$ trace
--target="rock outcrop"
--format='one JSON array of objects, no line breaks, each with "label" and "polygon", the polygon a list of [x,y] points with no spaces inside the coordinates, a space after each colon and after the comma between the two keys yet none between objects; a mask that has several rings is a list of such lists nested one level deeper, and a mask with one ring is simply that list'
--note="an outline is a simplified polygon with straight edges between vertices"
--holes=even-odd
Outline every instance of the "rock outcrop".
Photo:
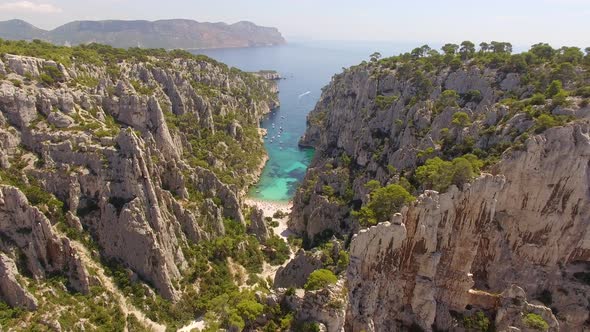
[{"label": "rock outcrop", "polygon": [[325,327],[324,331],[331,332],[338,332],[343,330],[345,319],[345,309],[347,305],[346,289],[343,282],[332,285],[330,285],[323,289],[314,291],[307,291],[303,294],[297,294],[289,295],[283,294],[286,305],[295,313],[295,317],[298,321],[305,322],[313,322],[321,324],[320,329]]},{"label": "rock outcrop", "polygon": [[315,253],[300,250],[295,256],[287,265],[278,269],[275,275],[273,287],[276,288],[287,288],[291,287],[298,288],[303,288],[309,277],[312,272],[323,267],[323,264],[320,256]]},{"label": "rock outcrop", "polygon": [[18,270],[14,261],[4,254],[0,252],[0,297],[5,300],[7,304],[13,307],[26,308],[24,309],[33,310],[37,309],[37,300],[17,281],[17,277],[19,274]]},{"label": "rock outcrop", "polygon": [[249,232],[253,234],[261,243],[265,243],[270,237],[270,233],[264,219],[264,210],[260,209],[255,206],[252,210],[250,217],[250,224],[248,228]]},{"label": "rock outcrop", "polygon": [[89,291],[88,273],[75,249],[71,246],[68,238],[58,235],[52,224],[40,210],[30,204],[24,194],[15,187],[5,186],[0,186],[0,242],[0,250],[13,256],[12,260],[2,253],[3,269],[7,279],[0,289],[0,293],[5,295],[11,304],[16,303],[34,310],[34,304],[24,290],[15,291],[16,284],[9,282],[18,271],[14,269],[14,259],[21,260],[26,270],[21,272],[29,274],[36,278],[41,279],[54,274],[64,274],[68,279],[70,287],[85,294]]},{"label": "rock outcrop", "polygon": [[[576,123],[558,128],[553,128],[526,141],[524,150],[508,150],[496,168],[498,175],[484,175],[459,191],[456,187],[443,194],[428,191],[389,222],[362,231],[353,238],[350,248],[351,262],[347,272],[350,302],[346,325],[352,330],[383,331],[416,324],[426,330],[452,328],[457,322],[452,312],[463,312],[466,307],[477,305],[472,290],[498,293],[514,284],[519,285],[528,299],[542,298],[541,294],[549,294],[551,305],[563,330],[582,330],[588,319],[588,296],[590,288],[575,272],[587,273],[589,257],[590,204],[588,189],[590,185],[590,124]],[[515,308],[498,311],[498,315],[506,315]]]},{"label": "rock outcrop", "polygon": [[500,295],[500,307],[497,312],[495,323],[497,331],[522,331],[543,329],[541,327],[531,326],[526,320],[527,315],[536,315],[542,319],[548,326],[547,331],[560,331],[559,322],[553,314],[551,309],[541,305],[530,304],[527,300],[525,292],[519,287],[513,285]]}]

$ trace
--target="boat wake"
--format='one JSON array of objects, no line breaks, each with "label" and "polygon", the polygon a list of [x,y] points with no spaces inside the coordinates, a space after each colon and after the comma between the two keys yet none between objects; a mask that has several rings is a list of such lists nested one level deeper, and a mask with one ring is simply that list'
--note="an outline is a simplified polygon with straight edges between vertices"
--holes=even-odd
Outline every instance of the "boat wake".
[{"label": "boat wake", "polygon": [[311,91],[308,91],[304,93],[299,95],[298,98],[300,99],[305,96],[311,94]]}]

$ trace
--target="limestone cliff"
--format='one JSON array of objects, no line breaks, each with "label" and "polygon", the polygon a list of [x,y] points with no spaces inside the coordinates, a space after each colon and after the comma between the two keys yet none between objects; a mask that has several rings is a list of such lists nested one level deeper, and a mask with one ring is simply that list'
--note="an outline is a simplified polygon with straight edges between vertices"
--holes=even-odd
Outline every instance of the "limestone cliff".
[{"label": "limestone cliff", "polygon": [[[409,55],[361,64],[338,74],[324,90],[319,102],[308,118],[308,128],[300,144],[318,149],[303,184],[296,195],[289,228],[306,237],[308,247],[320,244],[333,234],[350,241],[350,264],[347,270],[348,304],[345,329],[350,331],[467,330],[474,321],[503,330],[529,330],[536,319],[545,323],[550,331],[588,329],[588,235],[590,220],[590,127],[587,95],[578,90],[588,86],[587,65],[572,65],[580,74],[557,75],[557,71],[549,73],[548,64],[532,63],[516,70],[511,61],[490,65],[483,54],[473,59],[458,59],[450,66],[438,55],[413,60]],[[417,173],[417,169],[433,158],[451,159],[467,155],[483,159],[484,173],[470,183],[450,186],[441,193],[430,190]],[[372,199],[371,186],[398,184],[419,197],[386,222],[364,230],[353,214]],[[569,93],[553,94],[549,86],[561,86]]]},{"label": "limestone cliff", "polygon": [[[386,330],[392,316],[407,326],[415,323],[428,330],[431,326],[447,329],[458,325],[452,312],[462,312],[467,306],[484,310],[497,310],[496,304],[480,307],[479,292],[499,293],[516,283],[524,289],[529,298],[538,298],[544,293],[551,294],[553,309],[565,330],[581,330],[588,317],[587,304],[588,285],[576,279],[574,272],[586,271],[589,258],[588,249],[590,203],[588,196],[590,165],[590,127],[586,124],[577,124],[561,128],[550,129],[545,134],[533,137],[526,142],[526,150],[508,152],[498,166],[498,171],[503,175],[484,175],[462,190],[455,188],[446,193],[426,192],[413,204],[394,217],[391,222],[364,230],[354,237],[351,244],[351,264],[348,270],[351,300],[349,321],[353,330],[364,329]],[[533,193],[527,188],[537,188]]]},{"label": "limestone cliff", "polygon": [[[308,127],[300,145],[316,147],[316,156],[310,166],[303,185],[296,195],[290,228],[300,234],[305,234],[311,239],[325,231],[348,234],[358,229],[350,215],[350,207],[357,208],[367,199],[368,190],[363,186],[370,180],[377,180],[383,184],[394,182],[407,171],[411,171],[431,157],[460,155],[464,151],[485,151],[486,155],[498,157],[507,147],[523,140],[535,128],[536,122],[530,114],[509,104],[507,96],[530,97],[535,88],[521,79],[522,73],[510,72],[510,68],[492,68],[468,62],[456,70],[445,66],[429,71],[407,65],[400,65],[394,69],[382,64],[365,64],[350,68],[332,78],[332,82],[324,89],[320,100],[308,117]],[[590,114],[590,106],[578,106],[580,99],[573,98],[569,105],[552,108],[553,114],[582,118]],[[465,113],[469,119],[464,123],[457,123],[452,116],[459,112]],[[452,102],[447,102],[445,91],[455,93]],[[324,191],[325,186],[331,186],[334,192],[331,198]],[[534,105],[532,110],[543,107]]]},{"label": "limestone cliff", "polygon": [[[223,65],[205,57],[196,57],[183,52],[141,51],[137,54],[109,48],[99,51],[89,48],[61,48],[44,58],[2,53],[0,63],[0,182],[20,188],[24,193],[11,186],[0,187],[0,249],[9,256],[2,256],[4,276],[16,273],[10,260],[22,259],[34,278],[44,278],[47,274],[66,273],[74,290],[88,292],[85,268],[76,258],[76,250],[69,246],[68,238],[56,233],[56,229],[69,234],[89,234],[103,260],[122,264],[137,278],[153,286],[161,296],[173,300],[179,297],[178,281],[187,267],[184,250],[194,243],[224,234],[224,217],[244,225],[245,221],[241,211],[241,194],[256,178],[265,156],[258,128],[260,118],[278,104],[274,83]],[[11,286],[3,282],[0,293],[10,304],[34,307],[24,294],[8,290]]]}]

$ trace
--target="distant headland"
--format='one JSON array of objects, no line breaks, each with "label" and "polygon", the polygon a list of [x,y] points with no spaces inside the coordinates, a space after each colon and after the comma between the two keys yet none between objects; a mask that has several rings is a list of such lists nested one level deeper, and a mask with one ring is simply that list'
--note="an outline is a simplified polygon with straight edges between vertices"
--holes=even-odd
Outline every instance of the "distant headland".
[{"label": "distant headland", "polygon": [[193,20],[179,19],[160,20],[156,21],[134,20],[76,21],[68,23],[49,31],[38,28],[27,22],[15,19],[0,22],[0,38],[11,40],[28,40],[39,39],[59,45],[75,45],[91,43],[100,43],[122,48],[137,47],[147,48],[188,49],[234,48],[245,47],[270,46],[285,44],[285,40],[277,28],[259,26],[251,22],[243,21],[232,24],[199,22]]}]

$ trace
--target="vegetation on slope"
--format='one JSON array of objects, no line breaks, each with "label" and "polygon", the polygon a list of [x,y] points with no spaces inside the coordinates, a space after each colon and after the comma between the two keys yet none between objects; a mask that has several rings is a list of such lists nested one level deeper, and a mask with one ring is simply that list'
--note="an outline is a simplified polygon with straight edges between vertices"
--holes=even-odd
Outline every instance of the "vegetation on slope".
[{"label": "vegetation on slope", "polygon": [[[262,163],[265,153],[258,129],[258,117],[251,112],[255,103],[272,101],[275,97],[271,89],[261,79],[202,56],[196,56],[184,51],[151,50],[135,48],[124,50],[96,44],[72,47],[59,47],[39,41],[29,42],[0,40],[0,58],[6,61],[7,54],[30,56],[54,61],[68,68],[76,68],[77,78],[66,78],[58,67],[46,66],[38,78],[27,74],[8,83],[23,89],[47,88],[51,89],[66,88],[91,93],[104,84],[112,98],[117,82],[128,81],[138,95],[154,97],[160,101],[170,132],[183,137],[189,143],[182,157],[188,166],[183,175],[189,178],[193,168],[202,167],[212,171],[224,183],[238,190],[244,189],[255,179],[253,175]],[[9,159],[11,169],[0,169],[0,183],[16,186],[24,192],[31,204],[37,206],[70,240],[83,242],[91,251],[94,259],[130,303],[144,312],[150,320],[167,325],[171,331],[204,314],[211,330],[252,327],[277,326],[288,328],[294,321],[285,308],[268,306],[253,295],[256,289],[268,294],[268,282],[258,277],[265,261],[274,265],[283,263],[289,254],[289,248],[281,238],[274,236],[263,245],[238,222],[228,219],[224,221],[225,234],[218,236],[211,236],[197,243],[191,242],[182,250],[188,264],[175,288],[182,289],[179,302],[169,301],[156,294],[150,284],[119,262],[103,256],[88,229],[78,232],[65,224],[66,204],[46,190],[36,176],[41,172],[56,172],[54,166],[44,164],[44,157],[20,145]],[[93,288],[90,295],[74,294],[66,290],[67,282],[62,279],[33,281],[23,276],[22,284],[33,285],[31,292],[37,298],[44,297],[37,311],[27,312],[0,305],[0,317],[3,327],[37,328],[36,321],[46,324],[56,319],[64,329],[76,329],[75,322],[82,321],[81,329],[121,331],[127,327],[136,329],[145,324],[131,315],[127,317],[120,311],[118,297],[102,288]],[[130,75],[130,67],[137,65],[174,71],[185,60],[208,64],[228,77],[230,82],[243,82],[235,85],[217,85],[207,81],[207,72],[192,72],[188,78],[196,94],[211,106],[213,122],[211,128],[204,128],[195,113],[175,114],[162,99],[165,93],[160,86]],[[107,148],[118,148],[112,140],[126,125],[116,120],[112,114],[97,108],[87,109],[75,107],[69,114],[75,123],[65,128],[56,128],[40,113],[27,129],[35,132],[91,135],[93,144]],[[189,197],[184,199],[173,193],[186,208],[198,211],[205,198],[212,198],[217,206],[225,204],[218,197],[212,197],[186,182]],[[90,205],[78,209],[77,213],[82,221],[98,212],[97,206]],[[228,129],[234,123],[241,129],[239,139],[230,135]],[[153,167],[159,167],[161,155],[154,153],[152,159]],[[265,323],[255,322],[263,312],[270,319]],[[134,130],[137,137],[147,139],[151,134]],[[71,165],[71,173],[82,171],[80,166]],[[103,166],[109,168],[109,160],[102,155]],[[45,291],[53,291],[55,296],[43,295]],[[48,310],[54,313],[50,320],[46,318]],[[15,130],[7,122],[5,130]],[[8,72],[11,77],[18,77],[15,73]],[[74,150],[82,149],[74,143]],[[126,202],[118,202],[119,208]],[[104,309],[95,309],[102,304]]]},{"label": "vegetation on slope", "polygon": [[[473,42],[465,41],[460,44],[445,44],[440,52],[425,45],[403,54],[384,58],[378,53],[372,54],[370,60],[336,75],[328,91],[330,104],[316,109],[309,115],[309,124],[320,132],[327,129],[325,121],[337,95],[350,93],[345,81],[352,79],[357,72],[369,72],[376,85],[375,96],[369,96],[369,105],[359,110],[356,118],[374,138],[362,148],[372,154],[372,160],[361,163],[331,142],[324,156],[318,155],[316,168],[311,170],[299,191],[303,204],[311,204],[313,196],[326,196],[331,204],[350,208],[355,220],[365,227],[389,219],[392,213],[397,212],[425,190],[446,191],[452,184],[460,187],[476,178],[482,171],[491,170],[505,151],[522,149],[526,140],[531,136],[573,120],[572,112],[567,110],[587,107],[590,102],[590,48],[566,47],[555,49],[544,43],[535,44],[526,52],[512,54],[512,44],[504,42],[481,43],[478,50]],[[444,82],[450,74],[479,72],[483,79],[491,79],[492,94],[475,89],[460,93],[445,86]],[[414,165],[399,170],[390,164],[393,152],[398,148],[402,135],[410,135],[427,147],[417,151]],[[401,95],[381,87],[393,80],[405,82],[409,85]],[[390,112],[395,120],[389,129],[371,120],[384,112]],[[501,117],[493,124],[487,118],[491,109],[501,109]],[[508,77],[515,80],[515,89],[504,89],[499,85]],[[448,127],[433,129],[439,117],[449,118]],[[359,190],[358,181],[365,183],[364,190]],[[423,117],[420,123],[414,122],[418,116]]]}]

